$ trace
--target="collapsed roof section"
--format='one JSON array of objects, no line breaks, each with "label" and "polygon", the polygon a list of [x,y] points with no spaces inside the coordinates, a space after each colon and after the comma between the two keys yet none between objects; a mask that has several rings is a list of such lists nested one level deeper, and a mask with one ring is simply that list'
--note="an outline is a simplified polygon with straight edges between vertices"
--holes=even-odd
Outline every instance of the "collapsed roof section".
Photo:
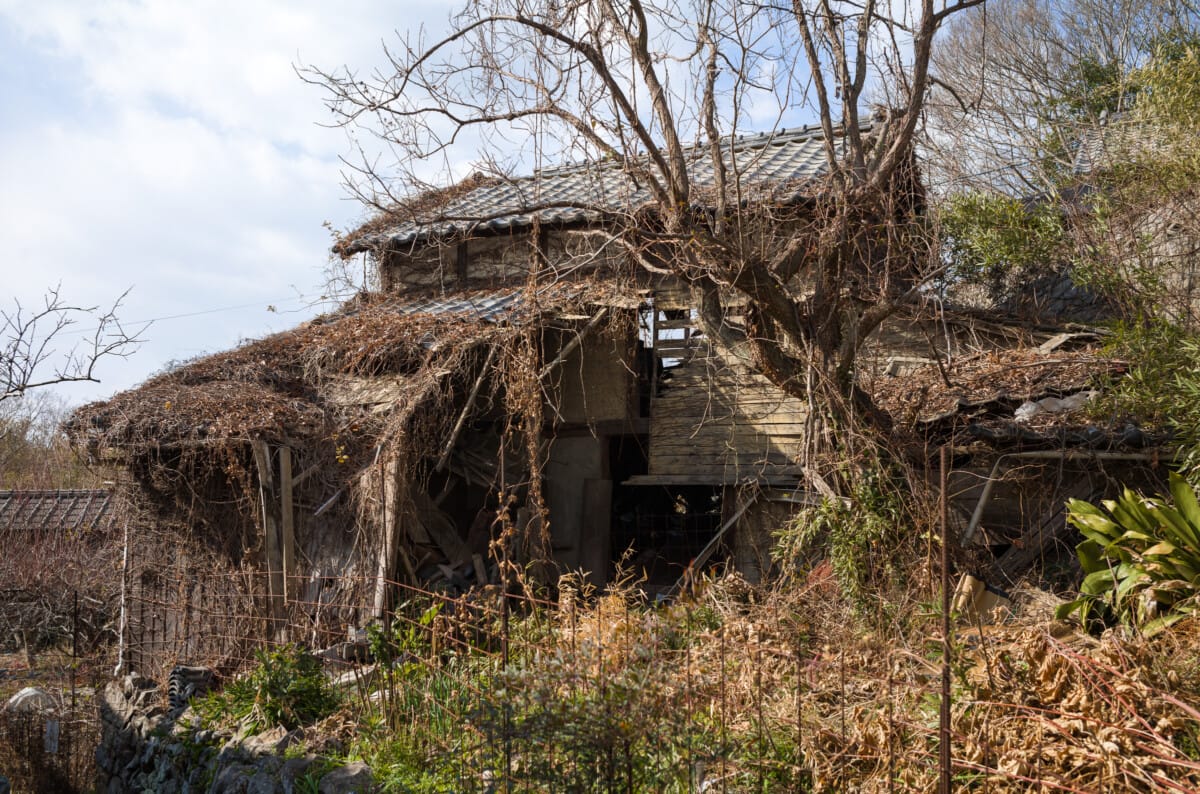
[{"label": "collapsed roof section", "polygon": [[[1127,372],[1130,364],[1105,352],[1102,332],[1080,326],[1036,329],[1014,323],[1009,325],[947,310],[938,322],[946,339],[967,333],[972,341],[960,340],[951,355],[940,358],[889,358],[884,370],[871,379],[870,390],[901,426],[910,427],[917,435],[942,442],[954,439],[958,445],[976,444],[998,451],[1061,449],[1090,450],[1137,450],[1163,445],[1168,439],[1164,432],[1139,426],[1135,417],[1098,417],[1093,409],[1097,398]],[[994,338],[985,342],[980,338],[990,329]]]},{"label": "collapsed roof section", "polygon": [[572,284],[523,289],[467,292],[444,298],[391,299],[365,295],[294,329],[244,344],[233,350],[206,356],[154,377],[137,388],[77,409],[66,427],[73,440],[97,452],[119,450],[126,455],[172,447],[258,439],[281,443],[332,437],[342,429],[380,419],[382,405],[392,417],[440,391],[439,384],[461,373],[456,371],[470,351],[483,344],[499,340],[537,323],[571,322],[594,305],[638,300],[613,285]]}]

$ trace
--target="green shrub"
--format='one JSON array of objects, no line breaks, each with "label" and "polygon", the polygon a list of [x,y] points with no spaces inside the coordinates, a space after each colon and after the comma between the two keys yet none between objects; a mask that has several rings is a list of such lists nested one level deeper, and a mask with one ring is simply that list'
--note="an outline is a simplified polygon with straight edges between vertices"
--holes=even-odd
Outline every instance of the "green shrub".
[{"label": "green shrub", "polygon": [[270,651],[256,650],[257,665],[248,674],[232,681],[222,691],[214,693],[200,702],[198,709],[202,717],[209,723],[240,722],[252,733],[277,725],[290,729],[316,721],[331,714],[339,705],[339,697],[324,674],[321,661],[290,644]]},{"label": "green shrub", "polygon": [[1088,409],[1097,418],[1113,420],[1133,419],[1143,426],[1168,428],[1187,406],[1180,404],[1181,391],[1180,374],[1189,369],[1196,353],[1194,343],[1189,343],[1189,335],[1177,326],[1163,320],[1150,320],[1142,322],[1117,324],[1105,346],[1105,354],[1130,362],[1128,371]]},{"label": "green shrub", "polygon": [[1131,420],[1143,427],[1170,434],[1179,458],[1180,468],[1185,477],[1194,483],[1200,480],[1200,338],[1163,319],[1143,322],[1118,325],[1106,347],[1106,354],[1129,361],[1129,371],[1089,407],[1089,413],[1098,420],[1109,423]]},{"label": "green shrub", "polygon": [[1119,500],[1104,500],[1102,508],[1080,500],[1068,502],[1068,520],[1086,536],[1076,549],[1085,574],[1078,599],[1060,607],[1056,615],[1061,618],[1076,612],[1088,627],[1119,622],[1140,627],[1145,634],[1155,633],[1200,609],[1200,505],[1192,488],[1180,475],[1172,473],[1169,484],[1174,506],[1168,505],[1164,499],[1143,497],[1126,488]]},{"label": "green shrub", "polygon": [[799,511],[793,521],[775,534],[776,542],[773,556],[785,571],[803,571],[824,557],[828,558],[843,597],[863,616],[871,616],[882,591],[892,585],[901,585],[904,579],[903,555],[907,552],[903,539],[913,525],[904,505],[900,484],[882,472],[867,470],[859,473],[849,500],[825,499],[820,505]]},{"label": "green shrub", "polygon": [[1042,275],[1063,261],[1064,229],[1057,208],[1048,203],[1030,205],[1022,200],[994,193],[972,192],[952,196],[944,202],[939,215],[943,238],[950,261],[952,278],[986,286],[993,300],[1008,297],[1016,282]]}]

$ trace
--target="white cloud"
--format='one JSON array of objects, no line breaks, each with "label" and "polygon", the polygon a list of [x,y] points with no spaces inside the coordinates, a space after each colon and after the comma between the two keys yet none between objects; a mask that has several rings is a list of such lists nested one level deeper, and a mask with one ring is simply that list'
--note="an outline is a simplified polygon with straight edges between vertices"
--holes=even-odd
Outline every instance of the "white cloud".
[{"label": "white cloud", "polygon": [[7,296],[33,304],[45,288],[60,282],[71,300],[102,304],[134,285],[122,317],[139,320],[248,304],[252,307],[157,323],[147,332],[152,341],[128,362],[116,362],[100,371],[105,386],[70,390],[71,400],[92,398],[134,385],[165,362],[227,347],[241,339],[287,328],[306,317],[304,297],[319,297],[330,239],[322,221],[344,228],[363,213],[341,190],[338,156],[351,153],[344,132],[317,126],[326,116],[320,91],[297,78],[293,64],[371,68],[382,59],[380,40],[392,37],[396,24],[438,26],[450,11],[446,3],[326,2],[69,2],[0,0],[0,61],[0,73],[23,78],[8,86],[10,114],[0,110],[0,263]]},{"label": "white cloud", "polygon": [[103,2],[44,2],[32,4],[0,0],[0,11],[20,31],[47,52],[76,62],[88,85],[114,104],[129,107],[155,106],[168,113],[172,107],[223,131],[243,131],[337,155],[342,150],[341,139],[316,126],[324,117],[320,92],[299,80],[293,67],[308,63],[330,69],[348,63],[364,68],[379,64],[381,39],[391,38],[398,25],[442,24],[451,6],[437,2],[395,4],[374,0],[333,5],[319,0],[288,2],[223,2],[212,0],[181,2],[110,0]]}]

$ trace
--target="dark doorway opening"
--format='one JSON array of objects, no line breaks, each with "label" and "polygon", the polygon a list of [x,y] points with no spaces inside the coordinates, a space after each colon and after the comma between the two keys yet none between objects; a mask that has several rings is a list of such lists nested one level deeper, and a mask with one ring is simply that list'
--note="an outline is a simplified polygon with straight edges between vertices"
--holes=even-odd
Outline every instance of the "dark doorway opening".
[{"label": "dark doorway opening", "polygon": [[722,513],[722,487],[713,485],[625,485],[631,477],[647,474],[647,436],[626,435],[613,437],[610,442],[609,459],[613,484],[612,521],[610,540],[612,568],[609,579],[622,559],[627,570],[645,581],[643,587],[650,596],[665,592],[678,581],[694,558],[712,539],[720,528]]}]

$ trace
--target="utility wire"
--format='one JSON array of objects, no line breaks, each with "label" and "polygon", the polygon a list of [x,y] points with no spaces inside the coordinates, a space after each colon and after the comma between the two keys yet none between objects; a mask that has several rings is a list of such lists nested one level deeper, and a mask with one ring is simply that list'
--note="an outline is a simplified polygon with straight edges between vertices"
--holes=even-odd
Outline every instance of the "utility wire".
[{"label": "utility wire", "polygon": [[[123,327],[134,327],[139,326],[147,328],[154,324],[174,320],[183,319],[263,306],[267,312],[281,315],[294,314],[323,303],[333,303],[337,300],[322,296],[313,300],[302,294],[275,301],[257,301],[249,303],[219,307],[137,320],[118,320]],[[91,335],[99,329],[95,327],[88,329],[76,329],[60,332],[59,336]],[[296,308],[286,309],[276,309],[277,306],[286,305],[292,301],[301,301],[301,305]]]}]

